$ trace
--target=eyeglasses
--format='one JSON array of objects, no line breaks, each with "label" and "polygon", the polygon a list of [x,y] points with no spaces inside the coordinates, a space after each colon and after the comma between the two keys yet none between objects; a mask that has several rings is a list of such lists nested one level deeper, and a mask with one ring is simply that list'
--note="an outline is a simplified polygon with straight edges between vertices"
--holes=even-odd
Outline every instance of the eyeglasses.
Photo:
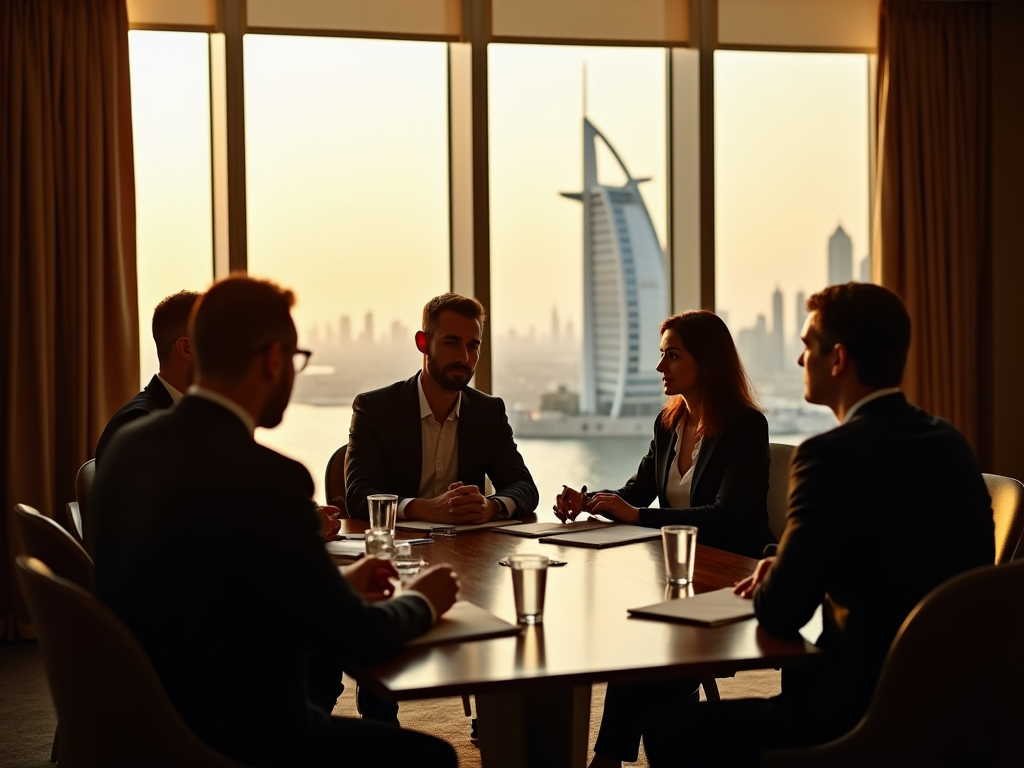
[{"label": "eyeglasses", "polygon": [[310,350],[296,349],[293,354],[293,363],[295,374],[301,373],[306,367],[310,358],[313,353]]}]

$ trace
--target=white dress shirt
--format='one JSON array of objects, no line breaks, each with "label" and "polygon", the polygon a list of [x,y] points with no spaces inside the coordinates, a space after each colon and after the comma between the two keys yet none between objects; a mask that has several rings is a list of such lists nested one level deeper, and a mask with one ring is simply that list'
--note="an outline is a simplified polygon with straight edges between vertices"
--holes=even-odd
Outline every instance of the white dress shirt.
[{"label": "white dress shirt", "polygon": [[[423,389],[421,372],[417,380],[420,408],[421,442],[421,465],[420,484],[417,498],[431,499],[446,492],[451,484],[459,481],[458,452],[458,423],[461,406],[461,391],[457,396],[455,404],[448,416],[442,424],[436,421]],[[500,503],[497,518],[508,518],[516,509],[515,501],[511,498],[494,496]],[[398,517],[405,520],[405,508],[413,499],[402,500],[398,507]]]},{"label": "white dress shirt", "polygon": [[158,374],[156,376],[172,398],[172,403],[177,404],[182,399],[184,395],[171,385]]},{"label": "white dress shirt", "polygon": [[702,442],[702,438],[696,442],[691,455],[691,464],[685,473],[680,474],[678,463],[679,449],[682,443],[685,420],[681,420],[677,430],[677,437],[671,457],[666,486],[666,494],[670,509],[676,509],[687,508],[691,506],[690,497],[693,475]]}]

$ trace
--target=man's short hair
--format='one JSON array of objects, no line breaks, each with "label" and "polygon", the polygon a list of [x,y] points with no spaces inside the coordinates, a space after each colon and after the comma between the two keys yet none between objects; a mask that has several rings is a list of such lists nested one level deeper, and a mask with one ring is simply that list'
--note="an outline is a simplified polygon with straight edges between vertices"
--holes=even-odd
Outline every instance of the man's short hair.
[{"label": "man's short hair", "polygon": [[190,335],[197,372],[201,375],[237,381],[245,377],[255,356],[274,342],[294,343],[295,330],[290,311],[295,302],[294,293],[270,281],[251,278],[243,275],[234,275],[216,282],[196,304],[189,325]]},{"label": "man's short hair", "polygon": [[858,380],[866,386],[880,388],[898,386],[901,382],[911,338],[911,320],[902,301],[895,293],[873,284],[851,282],[844,284],[831,286],[811,296],[807,301],[808,312],[817,312],[815,325],[825,346],[843,344],[854,364]]},{"label": "man's short hair", "polygon": [[422,318],[422,330],[430,334],[435,330],[439,322],[440,314],[444,311],[453,311],[466,318],[479,321],[482,329],[486,320],[486,312],[482,304],[476,299],[452,293],[447,293],[433,298],[424,306]]},{"label": "man's short hair", "polygon": [[188,323],[195,302],[203,295],[197,292],[182,290],[163,299],[155,308],[152,320],[152,331],[157,350],[158,360],[161,366],[167,363],[171,358],[177,339],[188,335]]}]

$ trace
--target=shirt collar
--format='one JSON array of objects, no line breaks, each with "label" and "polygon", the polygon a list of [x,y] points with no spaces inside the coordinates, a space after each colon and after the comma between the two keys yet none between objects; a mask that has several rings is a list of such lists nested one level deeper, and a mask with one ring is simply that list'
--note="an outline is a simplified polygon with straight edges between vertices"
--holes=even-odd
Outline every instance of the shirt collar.
[{"label": "shirt collar", "polygon": [[254,436],[256,425],[254,420],[250,414],[236,402],[225,396],[217,392],[193,384],[188,391],[189,395],[206,399],[223,407],[237,416],[242,422],[251,436]]},{"label": "shirt collar", "polygon": [[844,424],[848,423],[862,406],[872,401],[888,395],[900,393],[901,389],[898,387],[891,387],[876,390],[864,397],[852,406],[846,413],[842,422]]},{"label": "shirt collar", "polygon": [[[417,386],[419,398],[421,420],[428,417],[433,417],[433,412],[428,402],[423,388],[422,381],[423,373],[421,372],[417,378]],[[458,418],[460,414],[461,402],[461,392],[459,392],[453,410],[445,421],[451,421]]]},{"label": "shirt collar", "polygon": [[173,404],[176,404],[182,399],[184,395],[164,379],[157,373],[156,376],[171,397]]}]

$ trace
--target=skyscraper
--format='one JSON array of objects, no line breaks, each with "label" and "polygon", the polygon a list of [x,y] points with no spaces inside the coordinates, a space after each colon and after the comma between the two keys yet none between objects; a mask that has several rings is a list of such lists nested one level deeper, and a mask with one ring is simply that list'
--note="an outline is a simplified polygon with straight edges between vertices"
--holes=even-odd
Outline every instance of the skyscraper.
[{"label": "skyscraper", "polygon": [[[583,121],[583,192],[562,194],[584,204],[584,287],[583,374],[580,409],[583,413],[608,415],[614,417],[655,415],[664,402],[660,376],[655,369],[658,363],[657,329],[668,312],[667,282],[664,255],[638,186],[647,179],[634,179],[613,146],[586,117]],[[599,137],[625,174],[627,183],[620,187],[599,184],[597,176],[596,142]]]},{"label": "skyscraper", "polygon": [[773,293],[773,321],[770,339],[770,370],[777,372],[783,370],[785,343],[784,345],[783,296],[778,286]]},{"label": "skyscraper", "polygon": [[829,239],[828,254],[828,284],[833,285],[846,283],[853,280],[852,241],[840,224]]},{"label": "skyscraper", "polygon": [[802,290],[796,293],[795,316],[796,325],[794,334],[798,350],[802,344],[800,337],[802,333],[804,324],[808,314],[806,307],[806,295]]}]

